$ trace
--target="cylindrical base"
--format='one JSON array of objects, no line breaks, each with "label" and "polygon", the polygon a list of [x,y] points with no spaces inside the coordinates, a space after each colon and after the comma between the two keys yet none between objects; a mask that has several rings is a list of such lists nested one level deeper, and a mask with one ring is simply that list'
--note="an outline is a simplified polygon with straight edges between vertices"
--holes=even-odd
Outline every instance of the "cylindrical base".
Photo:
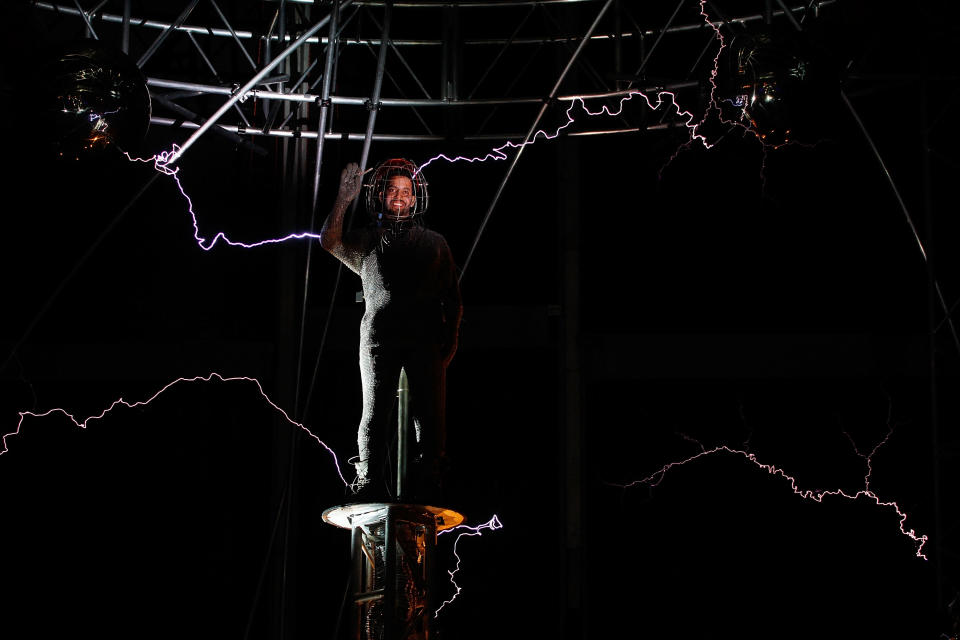
[{"label": "cylindrical base", "polygon": [[352,531],[351,542],[352,549],[353,637],[357,640],[425,640],[431,636],[432,610],[432,564],[438,531],[455,527],[464,521],[464,516],[452,510],[423,505],[388,503],[362,503],[332,507],[324,511],[323,517],[326,522]]}]

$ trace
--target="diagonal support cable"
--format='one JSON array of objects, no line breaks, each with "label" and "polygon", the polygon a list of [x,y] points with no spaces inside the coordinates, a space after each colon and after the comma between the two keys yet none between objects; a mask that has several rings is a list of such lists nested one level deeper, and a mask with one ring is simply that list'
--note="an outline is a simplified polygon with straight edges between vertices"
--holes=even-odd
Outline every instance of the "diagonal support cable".
[{"label": "diagonal support cable", "polygon": [[483,219],[462,267],[460,281],[464,276],[484,230],[515,167],[520,156],[537,129],[538,125],[546,110],[556,96],[563,81],[589,40],[600,21],[611,5],[614,0],[607,0],[602,7],[591,25],[580,41],[578,46],[564,68],[549,95],[542,105],[538,114],[513,158],[503,179],[500,184],[490,205]]}]

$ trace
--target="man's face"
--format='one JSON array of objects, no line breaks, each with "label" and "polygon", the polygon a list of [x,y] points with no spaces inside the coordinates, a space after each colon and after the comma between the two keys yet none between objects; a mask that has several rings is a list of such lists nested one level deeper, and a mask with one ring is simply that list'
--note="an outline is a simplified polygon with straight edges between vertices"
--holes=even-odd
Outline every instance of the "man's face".
[{"label": "man's face", "polygon": [[384,194],[384,208],[391,215],[398,218],[404,218],[409,216],[412,208],[416,201],[413,191],[412,181],[407,177],[400,175],[391,177],[387,184]]}]

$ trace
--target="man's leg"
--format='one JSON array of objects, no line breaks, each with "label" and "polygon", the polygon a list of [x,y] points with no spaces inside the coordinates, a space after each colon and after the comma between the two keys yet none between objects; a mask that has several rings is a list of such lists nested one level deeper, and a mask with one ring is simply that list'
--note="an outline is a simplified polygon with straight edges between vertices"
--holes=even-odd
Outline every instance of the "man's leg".
[{"label": "man's leg", "polygon": [[400,368],[400,359],[394,351],[383,347],[360,344],[360,367],[363,398],[363,408],[361,422],[358,431],[358,446],[359,460],[356,464],[358,479],[358,489],[366,489],[376,494],[387,495],[387,488],[384,474],[385,452],[387,446],[391,411],[395,400]]}]

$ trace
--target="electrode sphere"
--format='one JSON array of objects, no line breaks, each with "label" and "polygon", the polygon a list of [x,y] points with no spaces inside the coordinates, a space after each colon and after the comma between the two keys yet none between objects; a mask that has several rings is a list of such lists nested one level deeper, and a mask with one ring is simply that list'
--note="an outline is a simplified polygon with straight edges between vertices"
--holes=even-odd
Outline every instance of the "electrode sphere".
[{"label": "electrode sphere", "polygon": [[53,53],[42,67],[38,79],[41,85],[39,110],[45,122],[49,144],[62,155],[74,157],[113,146],[122,151],[131,151],[144,139],[150,122],[151,102],[145,78],[136,65],[127,55],[118,50],[95,41],[86,40],[63,46]]},{"label": "electrode sphere", "polygon": [[816,51],[798,35],[762,30],[737,36],[725,52],[726,60],[721,77],[721,108],[728,117],[737,119],[756,133],[765,143],[777,145],[796,141],[814,143],[818,136],[819,122],[827,109],[826,93],[836,94],[839,86],[824,73],[825,65]]}]

